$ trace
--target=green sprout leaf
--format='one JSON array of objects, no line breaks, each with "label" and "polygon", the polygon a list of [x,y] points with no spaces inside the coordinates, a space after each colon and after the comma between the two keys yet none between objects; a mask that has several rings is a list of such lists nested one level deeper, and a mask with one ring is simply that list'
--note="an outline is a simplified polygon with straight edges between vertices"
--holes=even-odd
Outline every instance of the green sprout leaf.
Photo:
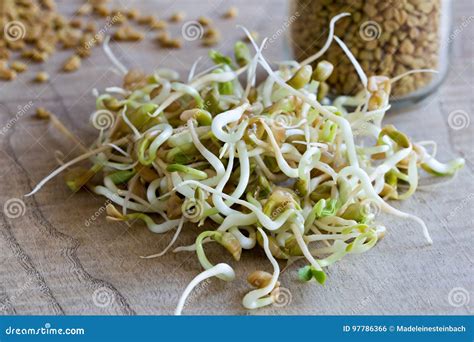
[{"label": "green sprout leaf", "polygon": [[326,279],[326,275],[324,271],[315,269],[313,266],[308,265],[304,267],[299,269],[298,274],[299,279],[302,281],[308,282],[309,281],[313,278],[319,283],[323,285],[324,284]]}]

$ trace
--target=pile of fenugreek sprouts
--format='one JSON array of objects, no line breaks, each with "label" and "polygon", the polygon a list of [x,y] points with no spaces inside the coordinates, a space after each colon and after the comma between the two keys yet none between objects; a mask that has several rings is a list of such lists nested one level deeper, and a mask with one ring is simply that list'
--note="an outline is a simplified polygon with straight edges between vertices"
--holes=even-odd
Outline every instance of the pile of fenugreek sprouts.
[{"label": "pile of fenugreek sprouts", "polygon": [[[303,258],[307,265],[299,269],[298,276],[303,281],[325,282],[325,268],[349,255],[370,250],[385,233],[385,227],[375,220],[380,212],[416,221],[430,244],[431,238],[423,221],[415,216],[396,209],[385,201],[409,198],[418,187],[419,167],[434,175],[453,175],[465,162],[460,158],[444,164],[434,159],[436,145],[430,141],[416,143],[392,125],[382,126],[382,120],[388,110],[391,85],[402,77],[367,76],[344,43],[334,33],[335,22],[347,13],[332,19],[326,44],[320,52],[302,62],[284,61],[273,68],[263,55],[266,39],[258,46],[245,29],[255,52],[241,42],[235,43],[234,59],[212,50],[209,54],[215,65],[199,73],[196,61],[184,82],[174,70],[160,69],[148,76],[126,69],[112,54],[106,40],[104,48],[116,67],[126,74],[123,87],[107,88],[102,96],[95,92],[97,109],[91,116],[92,124],[100,131],[93,146],[84,149],[84,154],[62,165],[38,184],[30,194],[34,194],[50,179],[66,170],[67,185],[74,191],[86,186],[108,199],[107,218],[113,221],[143,222],[154,234],[175,230],[174,236],[165,251],[148,257],[161,256],[170,249],[190,221],[202,228],[193,245],[175,248],[174,252],[195,251],[204,270],[189,283],[178,303],[176,314],[180,314],[187,298],[195,286],[211,276],[230,282],[236,277],[233,268],[225,263],[213,264],[205,255],[212,241],[224,248],[238,261],[243,251],[262,247],[273,269],[272,274],[257,269],[247,279],[254,288],[243,297],[243,307],[253,309],[272,304],[279,297],[280,260],[290,263]],[[334,40],[352,62],[364,89],[357,96],[339,96],[330,101],[326,82],[334,66],[320,58]],[[268,75],[262,83],[256,85],[256,74],[261,67]],[[74,165],[86,159],[91,163],[89,169]],[[434,72],[430,70],[415,70],[411,72]]]}]

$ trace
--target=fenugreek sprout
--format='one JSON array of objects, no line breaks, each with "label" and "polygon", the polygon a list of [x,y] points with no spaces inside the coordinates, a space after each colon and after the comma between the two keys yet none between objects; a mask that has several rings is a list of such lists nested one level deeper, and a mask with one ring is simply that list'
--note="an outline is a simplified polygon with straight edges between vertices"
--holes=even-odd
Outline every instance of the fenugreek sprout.
[{"label": "fenugreek sprout", "polygon": [[[187,297],[200,282],[213,276],[228,282],[235,279],[235,271],[226,263],[211,264],[204,251],[216,242],[226,249],[236,264],[247,249],[262,249],[273,272],[255,271],[247,279],[254,288],[243,297],[242,305],[249,310],[273,304],[279,290],[280,261],[302,258],[307,264],[296,273],[299,279],[324,284],[327,270],[334,263],[350,255],[370,251],[386,233],[386,228],[378,222],[380,212],[411,220],[420,225],[427,242],[432,243],[427,226],[419,217],[397,210],[386,201],[407,199],[417,190],[420,168],[436,175],[452,175],[465,164],[461,158],[445,163],[438,162],[425,148],[426,142],[417,142],[393,126],[383,124],[383,118],[389,107],[391,84],[399,80],[380,76],[367,76],[348,48],[334,33],[336,22],[348,14],[342,14],[331,20],[327,42],[321,51],[301,63],[294,61],[278,64],[277,70],[273,69],[263,55],[266,39],[259,47],[248,31],[243,27],[255,52],[251,53],[245,44],[238,42],[234,48],[234,59],[213,50],[209,55],[216,65],[199,73],[195,62],[186,81],[182,80],[175,71],[159,69],[149,77],[137,71],[128,71],[112,53],[105,40],[104,49],[114,65],[125,74],[124,86],[107,88],[102,95],[97,92],[96,107],[91,120],[99,134],[92,147],[76,158],[60,166],[38,184],[28,195],[34,194],[59,173],[67,170],[66,183],[74,192],[85,186],[108,199],[107,218],[112,221],[142,222],[155,234],[177,229],[165,250],[149,257],[161,256],[177,241],[182,230],[195,236],[195,244],[175,248],[174,252],[195,251],[204,270],[189,283],[179,300],[175,313],[181,314]],[[334,40],[339,44],[355,67],[364,89],[355,96],[326,97],[329,91],[327,81],[335,66],[320,59]],[[256,74],[260,66],[268,75],[260,84],[256,83]],[[63,126],[62,131],[70,138],[74,138]],[[314,72],[309,64],[318,61]],[[191,224],[206,228],[198,231]]]}]

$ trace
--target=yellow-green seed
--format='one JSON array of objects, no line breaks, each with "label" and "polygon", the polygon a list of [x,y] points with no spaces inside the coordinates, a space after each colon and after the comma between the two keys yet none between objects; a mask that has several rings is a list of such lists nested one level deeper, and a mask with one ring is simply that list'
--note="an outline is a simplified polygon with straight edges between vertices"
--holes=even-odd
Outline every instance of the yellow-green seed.
[{"label": "yellow-green seed", "polygon": [[301,68],[295,73],[291,79],[287,81],[287,84],[291,86],[296,89],[298,89],[302,88],[311,80],[312,72],[312,68],[310,65],[306,65]]}]

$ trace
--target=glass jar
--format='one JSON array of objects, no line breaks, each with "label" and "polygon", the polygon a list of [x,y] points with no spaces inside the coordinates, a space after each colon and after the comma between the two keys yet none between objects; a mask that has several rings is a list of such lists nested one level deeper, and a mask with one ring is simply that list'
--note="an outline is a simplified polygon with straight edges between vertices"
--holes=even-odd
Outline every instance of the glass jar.
[{"label": "glass jar", "polygon": [[[409,74],[393,84],[391,102],[397,106],[416,103],[436,90],[446,76],[449,64],[450,38],[452,19],[452,0],[389,0],[385,1],[371,0],[291,0],[290,13],[297,18],[291,26],[291,43],[296,60],[302,60],[320,50],[326,41],[330,20],[340,13],[347,12],[352,15],[339,19],[335,25],[335,34],[344,41],[361,65],[367,76],[378,75],[394,77],[415,69],[436,69],[438,74],[423,72]],[[356,93],[362,87],[351,63],[337,43],[333,42],[330,48],[321,58],[333,63],[335,69],[328,82],[332,91],[338,95],[347,95]]]}]

